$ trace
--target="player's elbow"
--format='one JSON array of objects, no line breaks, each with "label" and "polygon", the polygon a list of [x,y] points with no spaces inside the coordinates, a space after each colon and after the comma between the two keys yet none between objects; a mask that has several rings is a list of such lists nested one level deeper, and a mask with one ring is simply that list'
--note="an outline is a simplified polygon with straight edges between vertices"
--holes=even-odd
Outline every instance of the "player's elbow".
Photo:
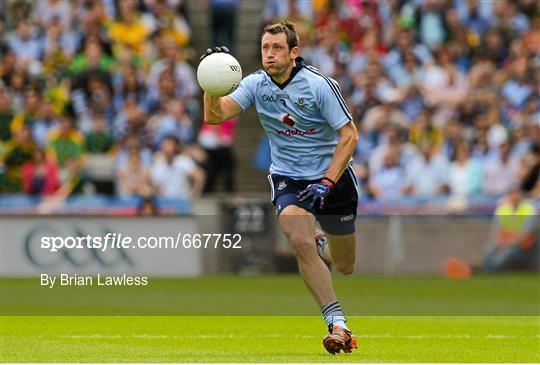
[{"label": "player's elbow", "polygon": [[355,133],[350,133],[347,137],[347,145],[351,147],[351,148],[355,148],[358,142],[358,135]]},{"label": "player's elbow", "polygon": [[351,145],[352,143],[355,147],[358,142],[359,138],[357,134],[352,134],[351,137]]},{"label": "player's elbow", "polygon": [[205,112],[204,117],[204,121],[208,124],[220,124],[223,120],[220,116],[214,113],[210,112]]},{"label": "player's elbow", "polygon": [[206,116],[204,120],[205,120],[205,123],[213,125],[218,124],[221,122],[218,118],[210,117]]}]

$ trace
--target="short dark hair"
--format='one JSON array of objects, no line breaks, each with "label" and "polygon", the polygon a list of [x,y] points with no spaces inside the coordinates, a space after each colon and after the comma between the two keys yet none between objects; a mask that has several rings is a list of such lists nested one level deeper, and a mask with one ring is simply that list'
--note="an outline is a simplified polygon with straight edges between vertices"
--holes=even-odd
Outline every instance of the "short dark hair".
[{"label": "short dark hair", "polygon": [[287,43],[290,49],[295,48],[293,47],[298,47],[299,42],[297,34],[295,28],[294,24],[287,22],[282,22],[274,24],[269,24],[264,27],[262,33],[261,38],[267,33],[274,34],[285,33]]}]

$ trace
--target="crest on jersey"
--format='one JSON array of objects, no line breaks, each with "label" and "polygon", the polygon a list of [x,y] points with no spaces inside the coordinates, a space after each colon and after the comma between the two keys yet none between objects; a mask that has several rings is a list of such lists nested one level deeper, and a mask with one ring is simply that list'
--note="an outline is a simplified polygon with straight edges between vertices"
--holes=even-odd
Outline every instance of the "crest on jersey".
[{"label": "crest on jersey", "polygon": [[296,106],[300,109],[305,109],[309,107],[310,106],[306,103],[304,98],[303,97],[299,97],[295,103]]}]

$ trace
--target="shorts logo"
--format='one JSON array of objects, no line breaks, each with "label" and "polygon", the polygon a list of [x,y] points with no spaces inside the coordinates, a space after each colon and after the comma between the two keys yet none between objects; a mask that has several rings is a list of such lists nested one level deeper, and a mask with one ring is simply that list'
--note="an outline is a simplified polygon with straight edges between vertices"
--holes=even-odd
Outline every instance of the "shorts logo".
[{"label": "shorts logo", "polygon": [[342,222],[346,222],[352,220],[354,218],[354,214],[349,214],[351,215],[341,217],[340,219]]},{"label": "shorts logo", "polygon": [[287,186],[287,183],[285,181],[281,181],[278,185],[277,189],[281,191],[282,190]]}]

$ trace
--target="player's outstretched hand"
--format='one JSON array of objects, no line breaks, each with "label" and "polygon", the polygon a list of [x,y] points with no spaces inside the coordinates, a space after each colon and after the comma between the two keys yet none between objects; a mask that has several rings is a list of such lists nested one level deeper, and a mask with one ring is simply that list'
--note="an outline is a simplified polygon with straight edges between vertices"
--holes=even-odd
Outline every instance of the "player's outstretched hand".
[{"label": "player's outstretched hand", "polygon": [[222,46],[218,47],[208,48],[205,52],[200,58],[200,62],[201,61],[206,57],[214,53],[228,53],[230,52],[228,48],[225,46]]},{"label": "player's outstretched hand", "polygon": [[330,194],[331,189],[336,185],[331,180],[327,178],[323,178],[320,182],[308,185],[305,189],[298,194],[297,197],[300,201],[304,201],[311,198],[311,202],[308,209],[312,209],[318,201],[320,210],[324,209],[325,201],[326,197]]}]

